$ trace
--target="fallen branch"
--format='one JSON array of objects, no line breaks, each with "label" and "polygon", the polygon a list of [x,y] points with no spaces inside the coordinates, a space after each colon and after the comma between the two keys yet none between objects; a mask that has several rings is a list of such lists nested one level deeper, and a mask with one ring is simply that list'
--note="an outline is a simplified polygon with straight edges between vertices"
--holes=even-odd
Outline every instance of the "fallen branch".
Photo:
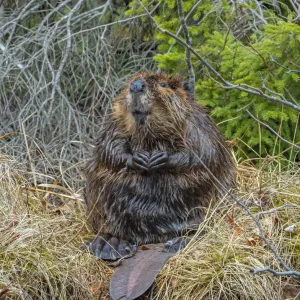
[{"label": "fallen branch", "polygon": [[276,271],[270,267],[268,266],[264,266],[266,267],[259,269],[261,268],[254,269],[249,271],[253,274],[256,274],[269,272],[273,274],[273,276],[291,276],[295,278],[296,279],[300,280],[300,272],[294,271],[293,270],[287,271]]},{"label": "fallen branch", "polygon": [[276,207],[270,210],[266,211],[259,212],[256,216],[259,217],[262,215],[271,214],[277,212],[277,211],[282,209],[285,208],[290,207],[297,208],[298,206],[294,204],[286,204],[279,207]]}]

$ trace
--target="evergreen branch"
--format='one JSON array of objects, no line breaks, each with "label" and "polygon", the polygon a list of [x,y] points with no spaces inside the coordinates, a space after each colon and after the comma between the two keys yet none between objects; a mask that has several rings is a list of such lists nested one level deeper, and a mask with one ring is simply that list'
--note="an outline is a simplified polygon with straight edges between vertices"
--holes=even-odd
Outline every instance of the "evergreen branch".
[{"label": "evergreen branch", "polygon": [[247,108],[246,111],[251,117],[252,118],[259,123],[268,129],[274,134],[281,140],[290,145],[298,149],[300,149],[300,146],[285,139],[281,136],[272,128],[267,124],[263,122],[258,119],[252,114],[250,112]]},{"label": "evergreen branch", "polygon": [[[195,10],[200,4],[202,1],[203,0],[198,0],[187,14],[185,18],[185,21],[189,20],[188,19],[192,14]],[[177,41],[173,42],[167,52],[169,53],[172,50],[173,46],[177,43],[175,42]],[[180,26],[177,32],[176,31],[176,35],[177,37],[180,33],[182,29],[182,25],[180,25]],[[213,11],[215,10],[215,6],[209,13],[205,15],[202,19],[203,20]],[[198,27],[201,24],[197,24]]]},{"label": "evergreen branch", "polygon": [[[292,103],[287,100],[283,97],[280,99],[276,97],[269,95],[265,94],[263,91],[258,88],[247,85],[243,84],[239,84],[237,85],[230,82],[223,78],[221,74],[212,67],[195,49],[186,42],[171,32],[163,28],[159,25],[151,14],[140,0],[138,0],[139,4],[141,5],[148,16],[153,22],[157,30],[158,30],[162,33],[167,35],[173,38],[181,45],[190,50],[190,52],[194,54],[203,65],[222,83],[221,87],[225,89],[235,89],[253,95],[258,96],[272,102],[280,104],[291,108],[295,110],[300,112],[300,106]],[[243,87],[247,86],[247,88]]]},{"label": "evergreen branch", "polygon": [[[193,67],[191,60],[191,56],[189,48],[186,48],[186,57],[185,59],[188,70],[189,76],[189,89],[191,98],[194,99],[195,89],[195,75]],[[184,35],[186,39],[186,43],[191,47],[191,43],[192,43],[188,28],[184,17],[182,5],[182,0],[177,0],[178,8],[178,14],[180,19],[181,25],[183,29]]]}]

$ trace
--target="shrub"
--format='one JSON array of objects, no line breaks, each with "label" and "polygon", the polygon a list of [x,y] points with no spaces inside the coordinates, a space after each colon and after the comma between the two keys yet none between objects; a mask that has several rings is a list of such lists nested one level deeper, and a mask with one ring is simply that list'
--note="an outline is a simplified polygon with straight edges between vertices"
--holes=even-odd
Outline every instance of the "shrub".
[{"label": "shrub", "polygon": [[[268,6],[264,2],[260,4],[246,3],[237,4],[234,8],[228,0],[213,4],[209,1],[203,1],[193,10],[196,0],[191,0],[183,2],[183,8],[187,21],[194,49],[208,62],[228,81],[234,84],[245,84],[258,88],[268,95],[277,96],[281,94],[286,100],[300,104],[294,99],[299,99],[300,92],[299,77],[300,73],[299,66],[300,26],[292,20],[295,16],[288,6],[282,3],[277,7]],[[240,158],[253,157],[279,156],[293,161],[299,159],[299,151],[279,139],[272,132],[252,118],[245,110],[248,110],[258,119],[272,127],[277,133],[287,140],[296,143],[300,141],[299,116],[295,110],[269,101],[258,96],[252,95],[233,89],[225,89],[194,57],[193,62],[196,75],[196,99],[202,104],[210,108],[212,116],[219,126],[226,138],[233,140]],[[158,32],[155,37],[159,43],[159,53],[154,58],[160,68],[172,74],[178,72],[187,76],[185,62],[185,48],[177,44],[173,38]],[[155,19],[161,27],[175,33],[179,32],[179,36],[184,39],[183,32],[179,31],[180,25],[175,0],[164,0],[156,13]],[[134,14],[142,8],[136,6],[137,2],[133,1],[127,14]]]}]

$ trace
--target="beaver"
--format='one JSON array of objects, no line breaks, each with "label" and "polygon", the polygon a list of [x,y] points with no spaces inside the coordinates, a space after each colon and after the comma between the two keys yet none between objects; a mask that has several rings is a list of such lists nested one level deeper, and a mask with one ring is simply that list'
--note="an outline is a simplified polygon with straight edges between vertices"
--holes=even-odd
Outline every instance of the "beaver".
[{"label": "beaver", "polygon": [[187,84],[179,77],[168,77],[163,74],[145,72],[135,75],[127,86],[113,102],[112,113],[108,115],[99,133],[93,155],[86,166],[86,198],[88,218],[97,236],[85,244],[98,258],[112,260],[134,253],[137,245],[151,243],[164,243],[170,251],[176,251],[183,246],[179,238],[183,230],[199,225],[205,214],[205,208],[210,205],[212,199],[217,199],[235,185],[235,166],[230,152],[223,137],[206,112],[192,97]]}]

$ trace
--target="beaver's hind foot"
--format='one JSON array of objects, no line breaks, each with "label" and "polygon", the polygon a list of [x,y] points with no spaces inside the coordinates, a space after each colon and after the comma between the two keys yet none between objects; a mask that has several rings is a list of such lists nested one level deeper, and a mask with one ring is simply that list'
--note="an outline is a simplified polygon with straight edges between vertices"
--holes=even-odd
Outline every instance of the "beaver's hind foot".
[{"label": "beaver's hind foot", "polygon": [[115,260],[133,255],[136,251],[136,246],[125,240],[120,239],[116,237],[109,235],[105,235],[101,236],[97,236],[89,241],[82,245],[82,249],[85,250],[87,249],[95,255],[97,259],[110,260]]}]

